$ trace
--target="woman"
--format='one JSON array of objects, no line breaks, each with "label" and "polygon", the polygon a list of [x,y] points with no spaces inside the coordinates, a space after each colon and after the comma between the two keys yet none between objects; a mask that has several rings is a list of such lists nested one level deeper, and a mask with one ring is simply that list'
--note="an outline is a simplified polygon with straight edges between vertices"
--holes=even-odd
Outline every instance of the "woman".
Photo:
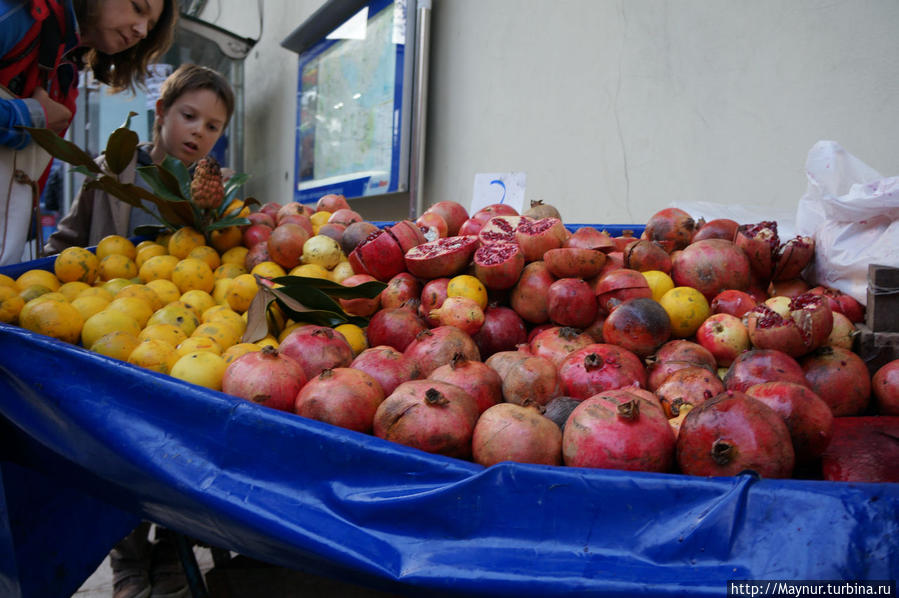
[{"label": "woman", "polygon": [[[62,135],[73,118],[78,90],[78,74],[89,70],[95,79],[108,85],[115,91],[131,89],[145,81],[148,66],[171,46],[177,15],[176,0],[0,0],[0,84],[14,96],[5,95],[0,101],[0,142],[4,162],[11,163],[14,150],[21,150],[30,144],[30,136],[19,127],[25,126],[51,129]],[[23,213],[22,206],[11,202],[11,196],[19,197],[23,189],[14,189],[14,184],[25,184],[31,191],[30,211],[37,209],[37,200],[47,170],[39,183],[12,179],[14,168],[10,166],[0,187],[0,265],[21,261],[31,213]]]}]

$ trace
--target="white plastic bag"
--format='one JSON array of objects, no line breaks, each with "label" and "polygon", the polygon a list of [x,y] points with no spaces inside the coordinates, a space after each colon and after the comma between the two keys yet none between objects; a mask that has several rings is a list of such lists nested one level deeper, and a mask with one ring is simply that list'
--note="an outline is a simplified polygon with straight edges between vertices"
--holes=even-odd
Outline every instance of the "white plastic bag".
[{"label": "white plastic bag", "polygon": [[832,141],[819,141],[810,150],[806,165],[808,183],[806,192],[799,201],[796,218],[797,233],[814,237],[816,246],[814,263],[804,275],[809,282],[838,289],[865,304],[867,299],[867,275],[869,263],[899,267],[899,176],[886,178]]}]

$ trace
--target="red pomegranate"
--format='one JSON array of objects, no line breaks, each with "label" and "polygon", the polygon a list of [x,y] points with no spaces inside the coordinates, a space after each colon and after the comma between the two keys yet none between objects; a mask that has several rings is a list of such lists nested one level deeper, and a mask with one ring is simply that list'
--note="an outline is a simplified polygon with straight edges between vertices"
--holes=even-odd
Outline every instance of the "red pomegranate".
[{"label": "red pomegranate", "polygon": [[576,328],[559,326],[550,326],[537,333],[529,342],[531,352],[535,355],[547,358],[557,367],[566,356],[572,352],[594,343],[593,339],[588,334],[580,332]]},{"label": "red pomegranate", "polygon": [[440,326],[454,326],[469,335],[474,335],[479,331],[485,319],[485,314],[479,303],[471,298],[462,296],[451,296],[446,298],[440,307],[431,311],[429,315],[438,319]]},{"label": "red pomegranate", "polygon": [[357,246],[374,233],[379,230],[375,225],[367,221],[353,223],[347,226],[344,230],[339,242],[345,254],[349,256]]},{"label": "red pomegranate", "polygon": [[598,275],[606,261],[606,255],[599,250],[574,247],[563,247],[548,250],[543,256],[543,260],[551,273],[558,278],[573,278],[590,279]]},{"label": "red pomegranate", "polygon": [[837,347],[823,347],[805,357],[799,362],[810,388],[829,405],[835,416],[846,416],[859,415],[867,408],[871,393],[871,379],[864,361],[856,354],[849,350]]},{"label": "red pomegranate", "polygon": [[410,300],[420,301],[421,296],[422,286],[418,279],[408,272],[400,272],[389,280],[386,287],[382,290],[379,296],[381,308],[394,308],[403,306]]},{"label": "red pomegranate", "polygon": [[748,330],[739,317],[725,313],[717,313],[710,316],[701,323],[695,334],[697,342],[708,350],[714,356],[719,367],[728,367],[738,355],[751,348]]},{"label": "red pomegranate", "polygon": [[865,317],[865,307],[851,296],[837,289],[823,286],[818,286],[809,290],[810,293],[825,297],[828,301],[832,310],[842,313],[854,323],[860,323],[864,321]]},{"label": "red pomegranate", "polygon": [[471,445],[474,428],[479,415],[478,408],[473,398],[458,386],[433,380],[414,380],[399,385],[379,406],[374,416],[373,433],[378,437],[427,452],[465,459],[471,457]]},{"label": "red pomegranate", "polygon": [[502,380],[502,391],[503,397],[506,402],[522,405],[532,403],[544,405],[560,394],[560,388],[558,372],[554,364],[548,359],[531,354],[526,351],[510,351],[496,353],[486,360],[486,364],[497,372]]},{"label": "red pomegranate", "polygon": [[645,239],[643,239],[629,245],[624,252],[623,264],[625,268],[636,270],[642,272],[651,270],[655,270],[669,273],[671,269],[671,258],[669,254],[659,243]]},{"label": "red pomegranate", "polygon": [[600,310],[606,313],[610,313],[619,305],[625,301],[636,298],[652,298],[652,292],[646,278],[638,271],[625,268],[618,268],[601,274],[594,288]]},{"label": "red pomegranate", "polygon": [[899,358],[885,364],[876,371],[872,379],[872,390],[877,402],[878,412],[882,415],[899,415]]},{"label": "red pomegranate", "polygon": [[307,378],[301,365],[291,357],[270,346],[266,346],[260,351],[248,353],[237,358],[225,370],[222,383],[222,392],[283,411],[292,411],[295,397],[299,391],[307,382]]},{"label": "red pomegranate", "polygon": [[485,245],[500,242],[516,243],[515,232],[518,226],[524,218],[518,215],[503,215],[499,216],[494,216],[484,223],[477,235],[481,245]]},{"label": "red pomegranate", "polygon": [[693,236],[692,240],[693,242],[705,239],[723,239],[729,241],[734,240],[739,223],[733,220],[725,218],[720,218],[711,220],[700,225]]},{"label": "red pomegranate", "polygon": [[[680,407],[684,405],[695,407],[713,398],[725,390],[724,384],[715,373],[702,366],[692,366],[674,371],[654,392],[666,414],[669,418],[677,416]],[[672,408],[675,404],[678,408]]]},{"label": "red pomegranate", "polygon": [[806,293],[789,300],[786,310],[789,314],[782,316],[766,304],[760,304],[745,314],[750,341],[754,347],[761,349],[778,349],[794,357],[799,357],[824,344],[829,337],[833,324],[832,312],[828,303],[822,297]]},{"label": "red pomegranate", "polygon": [[449,200],[442,200],[434,204],[425,210],[424,214],[431,213],[435,213],[442,217],[447,226],[447,236],[454,236],[458,234],[459,228],[462,224],[469,216],[465,207],[461,204],[457,202]]},{"label": "red pomegranate", "polygon": [[550,321],[561,326],[569,326],[579,328],[585,328],[593,322],[598,312],[598,306],[596,297],[590,285],[582,279],[576,278],[560,278],[552,283],[547,290],[547,311]]},{"label": "red pomegranate", "polygon": [[431,315],[432,311],[440,307],[447,297],[447,291],[450,278],[443,277],[427,281],[422,288],[418,310],[420,316],[428,327],[435,327],[439,325],[439,320],[436,315],[432,317]]},{"label": "red pomegranate", "polygon": [[298,415],[337,426],[365,433],[371,433],[375,412],[384,398],[383,388],[377,380],[362,370],[348,367],[342,368],[326,369],[303,386],[296,397],[294,410]]},{"label": "red pomegranate", "polygon": [[[339,297],[339,302],[344,312],[348,314],[366,317],[376,312],[380,307],[380,302],[379,295],[371,299],[363,298],[345,299]],[[367,274],[354,274],[344,279],[341,283],[344,286],[351,287],[360,285],[367,282],[377,282],[375,278]]]},{"label": "red pomegranate", "polygon": [[259,223],[255,224],[252,224],[242,231],[242,242],[244,246],[250,249],[254,248],[258,244],[267,242],[271,235],[274,227],[263,223]]},{"label": "red pomegranate", "polygon": [[708,300],[712,300],[717,294],[726,289],[747,290],[750,283],[750,264],[746,253],[732,242],[720,239],[707,239],[688,244],[672,261],[671,276],[676,286],[691,286],[700,291]]},{"label": "red pomegranate", "polygon": [[523,320],[515,311],[508,307],[496,305],[489,305],[484,313],[484,322],[473,338],[479,350],[481,356],[484,360],[497,352],[502,351],[514,350],[516,346],[527,341],[527,330]]},{"label": "red pomegranate", "polygon": [[777,229],[777,223],[773,221],[763,221],[758,223],[742,225],[738,227],[734,240],[735,245],[743,249],[749,259],[752,272],[755,277],[766,284],[771,279],[775,252],[780,244]]},{"label": "red pomegranate", "polygon": [[349,208],[349,204],[344,196],[340,194],[325,194],[317,200],[315,210],[316,212],[325,211],[333,213],[342,208]]},{"label": "red pomegranate", "polygon": [[600,231],[593,227],[589,226],[581,226],[574,231],[564,243],[562,247],[580,248],[598,250],[607,253],[614,249],[614,242],[609,234],[605,231]]},{"label": "red pomegranate", "polygon": [[444,218],[435,212],[426,212],[416,219],[416,224],[425,230],[425,237],[427,241],[432,241],[438,238],[444,238],[448,236],[448,226]]},{"label": "red pomegranate", "polygon": [[518,281],[525,265],[525,259],[516,242],[496,242],[482,245],[475,252],[473,258],[475,275],[484,285],[488,289],[499,290],[508,289],[514,286]]},{"label": "red pomegranate", "polygon": [[295,223],[286,222],[273,229],[267,241],[270,255],[273,261],[277,263],[288,271],[299,265],[303,250],[303,246],[310,236],[306,229]]},{"label": "red pomegranate", "polygon": [[491,407],[482,414],[475,427],[472,442],[473,461],[487,467],[502,462],[532,463],[546,465],[562,465],[561,451],[562,435],[560,428],[540,413],[541,406],[524,406],[508,403],[502,403]]},{"label": "red pomegranate", "polygon": [[352,348],[341,333],[329,327],[313,325],[307,325],[296,329],[286,336],[279,346],[279,351],[295,359],[302,366],[307,379],[311,379],[326,369],[349,366],[354,357]]},{"label": "red pomegranate", "polygon": [[743,291],[732,289],[728,289],[720,292],[710,301],[710,308],[712,313],[726,313],[739,318],[756,306],[757,302],[750,294]]},{"label": "red pomegranate", "polygon": [[480,355],[477,347],[470,335],[460,329],[453,326],[439,326],[434,328],[421,331],[409,345],[404,352],[407,358],[418,364],[423,376],[428,377],[437,367],[449,363],[458,353],[470,360],[480,361]]},{"label": "red pomegranate", "polygon": [[646,387],[646,373],[640,358],[630,351],[621,347],[605,343],[594,343],[571,353],[560,364],[559,373],[563,394],[575,398],[584,399],[603,391],[631,386]]},{"label": "red pomegranate", "polygon": [[407,359],[403,353],[395,348],[387,345],[377,345],[368,348],[359,353],[351,363],[350,367],[364,371],[378,381],[382,388],[385,396],[390,394],[400,384],[407,381],[421,378],[421,374],[417,364]]},{"label": "red pomegranate", "polygon": [[681,425],[677,440],[677,462],[682,472],[688,475],[707,476],[732,476],[751,469],[766,478],[786,478],[791,476],[796,461],[789,430],[781,417],[772,408],[740,391],[726,391],[688,412]]},{"label": "red pomegranate", "polygon": [[663,344],[653,356],[647,358],[647,388],[653,392],[669,376],[675,371],[689,367],[696,366],[703,367],[714,373],[717,366],[715,357],[704,347],[695,342],[682,339],[674,339]]},{"label": "red pomegranate", "polygon": [[542,260],[543,256],[548,250],[561,247],[569,235],[561,220],[557,218],[542,218],[537,220],[523,219],[519,224],[515,233],[515,238],[518,243],[527,262]]},{"label": "red pomegranate", "polygon": [[510,307],[518,313],[524,321],[533,324],[541,324],[547,322],[549,318],[548,309],[548,290],[550,286],[557,279],[549,272],[544,261],[537,261],[527,265],[522,272],[519,280],[513,288],[509,298]]},{"label": "red pomegranate", "polygon": [[406,269],[403,250],[396,238],[386,229],[377,229],[362,241],[358,243],[348,256],[348,260],[356,273],[368,273],[384,283]]},{"label": "red pomegranate", "polygon": [[344,226],[348,226],[353,223],[362,221],[365,219],[357,212],[348,208],[341,208],[331,213],[326,223],[332,223],[343,224]]},{"label": "red pomegranate", "polygon": [[451,277],[457,274],[468,265],[479,244],[477,236],[457,236],[438,239],[418,245],[407,251],[404,257],[406,268],[409,272],[418,277],[427,280],[444,277]]},{"label": "red pomegranate", "polygon": [[411,305],[394,308],[382,309],[374,313],[369,322],[366,332],[368,341],[371,346],[386,345],[394,348],[401,352],[405,351],[420,332],[428,328]]},{"label": "red pomegranate", "polygon": [[673,464],[676,440],[666,417],[653,401],[631,392],[622,391],[616,395],[600,393],[585,399],[571,413],[566,421],[562,442],[564,463],[569,466],[580,467],[592,467],[633,471],[668,472]]},{"label": "red pomegranate", "polygon": [[751,386],[746,390],[746,394],[763,402],[779,414],[787,425],[792,441],[797,463],[807,463],[819,457],[824,452],[832,437],[834,417],[827,403],[807,387],[787,382],[770,382]]},{"label": "red pomegranate", "polygon": [[644,232],[645,239],[659,243],[667,252],[686,247],[690,244],[696,229],[695,221],[687,212],[678,208],[670,207],[661,210],[652,215],[646,224]]},{"label": "red pomegranate", "polygon": [[814,238],[805,236],[798,236],[781,244],[775,252],[772,279],[776,281],[782,281],[797,278],[814,257],[815,251]]},{"label": "red pomegranate", "polygon": [[730,366],[723,380],[727,389],[742,392],[753,385],[773,381],[780,381],[791,382],[809,387],[802,368],[794,358],[784,352],[776,350],[751,349],[739,355]]},{"label": "red pomegranate", "polygon": [[671,323],[667,312],[656,300],[649,298],[635,298],[626,300],[615,308],[604,321],[602,334],[605,342],[621,346],[642,358],[650,356],[664,343],[669,340],[671,333]]},{"label": "red pomegranate", "polygon": [[428,379],[449,383],[458,386],[467,392],[475,399],[480,413],[502,401],[502,380],[497,372],[482,361],[474,361],[466,359],[462,354],[454,355],[450,363],[439,366],[429,375]]}]

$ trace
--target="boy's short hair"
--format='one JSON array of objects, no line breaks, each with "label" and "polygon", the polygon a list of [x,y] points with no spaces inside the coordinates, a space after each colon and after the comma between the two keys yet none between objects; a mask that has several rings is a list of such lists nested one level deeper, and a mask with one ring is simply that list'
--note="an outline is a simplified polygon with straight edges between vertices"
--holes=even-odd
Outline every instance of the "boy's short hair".
[{"label": "boy's short hair", "polygon": [[[222,129],[227,127],[235,107],[235,98],[231,86],[224,76],[210,68],[190,63],[183,63],[161,84],[159,99],[162,103],[162,112],[167,111],[179,97],[188,92],[204,89],[208,89],[216,94],[226,107],[227,117]],[[157,140],[160,133],[161,125],[158,119],[154,122],[153,139]]]}]

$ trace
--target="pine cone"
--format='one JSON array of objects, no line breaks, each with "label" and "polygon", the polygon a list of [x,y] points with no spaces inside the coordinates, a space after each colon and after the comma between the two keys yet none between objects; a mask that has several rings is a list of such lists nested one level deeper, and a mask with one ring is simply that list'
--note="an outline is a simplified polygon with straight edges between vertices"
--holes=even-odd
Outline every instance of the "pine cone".
[{"label": "pine cone", "polygon": [[209,156],[200,160],[197,164],[190,187],[191,197],[195,204],[200,208],[210,208],[214,209],[220,206],[224,197],[224,189],[221,168],[214,157]]}]

